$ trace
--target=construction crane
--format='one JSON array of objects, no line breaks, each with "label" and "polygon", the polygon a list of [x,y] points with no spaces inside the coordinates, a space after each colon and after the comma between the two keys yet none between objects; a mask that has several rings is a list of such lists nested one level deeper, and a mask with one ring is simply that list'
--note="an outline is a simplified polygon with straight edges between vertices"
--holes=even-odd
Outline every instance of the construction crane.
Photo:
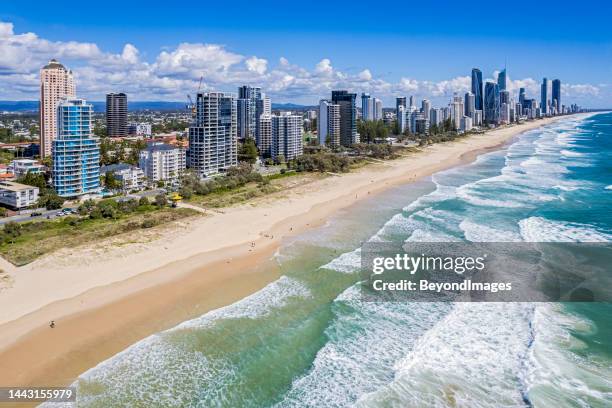
[{"label": "construction crane", "polygon": [[[193,101],[190,95],[188,93],[187,96],[189,103],[186,107],[186,108],[191,110],[192,116],[195,117],[196,113],[196,106]],[[197,94],[201,92],[200,91],[203,79],[203,75],[199,78],[199,82],[196,94],[196,98],[197,98]]]},{"label": "construction crane", "polygon": [[196,117],[195,116],[196,111],[196,107],[190,95],[188,94],[187,93],[187,97],[190,103],[186,105],[187,110],[188,109],[191,110],[192,116]]}]

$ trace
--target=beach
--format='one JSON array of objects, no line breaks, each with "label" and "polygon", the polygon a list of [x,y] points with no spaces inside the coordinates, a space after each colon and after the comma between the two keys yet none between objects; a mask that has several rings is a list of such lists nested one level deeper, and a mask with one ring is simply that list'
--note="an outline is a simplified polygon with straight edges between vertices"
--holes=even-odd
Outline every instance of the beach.
[{"label": "beach", "polygon": [[[377,193],[424,178],[436,172],[472,161],[481,153],[501,147],[518,134],[564,118],[556,117],[494,130],[452,142],[429,146],[409,157],[368,166],[347,174],[328,177],[291,190],[281,197],[207,213],[174,230],[166,230],[162,238],[130,245],[84,247],[63,250],[18,268],[3,261],[0,267],[9,274],[11,285],[0,292],[0,385],[69,385],[79,374],[147,336],[209,311],[232,303],[260,289],[280,276],[270,259],[284,239],[323,224],[333,214]],[[47,327],[51,319],[57,323],[54,329]]]}]

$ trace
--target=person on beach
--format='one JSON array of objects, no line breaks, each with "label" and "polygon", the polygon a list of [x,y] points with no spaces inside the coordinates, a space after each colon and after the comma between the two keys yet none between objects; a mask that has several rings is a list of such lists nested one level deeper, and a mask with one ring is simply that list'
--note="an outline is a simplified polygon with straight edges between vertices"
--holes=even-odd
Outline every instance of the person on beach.
[{"label": "person on beach", "polygon": [[56,321],[52,320],[49,325],[51,327],[49,328],[54,328],[55,326],[55,322]]}]

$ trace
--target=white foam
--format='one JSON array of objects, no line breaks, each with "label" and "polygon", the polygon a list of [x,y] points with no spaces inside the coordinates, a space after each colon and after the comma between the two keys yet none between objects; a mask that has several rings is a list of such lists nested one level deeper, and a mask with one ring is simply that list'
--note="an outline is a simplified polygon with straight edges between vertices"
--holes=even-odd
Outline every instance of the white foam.
[{"label": "white foam", "polygon": [[560,304],[541,304],[536,310],[533,321],[535,334],[534,343],[529,353],[528,368],[525,380],[530,401],[536,406],[579,406],[583,407],[598,406],[607,406],[612,399],[612,367],[608,361],[600,361],[592,357],[587,357],[575,352],[586,346],[571,333],[588,334],[594,330],[592,322],[567,313]]},{"label": "white foam", "polygon": [[359,286],[355,284],[336,298],[331,307],[335,317],[325,332],[329,340],[318,352],[309,371],[293,381],[291,387],[277,407],[351,407],[360,396],[383,386],[393,378],[393,367],[396,362],[408,353],[417,339],[445,315],[453,306],[443,303],[378,303],[361,301]]},{"label": "white foam", "polygon": [[254,319],[262,317],[268,314],[271,310],[283,307],[290,298],[300,297],[301,298],[307,298],[311,296],[309,289],[302,283],[286,276],[281,276],[280,278],[266,286],[257,292],[246,297],[235,303],[209,312],[197,318],[190,320],[184,322],[170,330],[177,330],[197,328],[201,328],[209,325],[216,320],[221,319],[226,319],[247,318]]},{"label": "white foam", "polygon": [[576,152],[564,149],[560,151],[561,154],[566,157],[582,157],[585,156],[581,153]]},{"label": "white foam", "polygon": [[522,384],[520,380],[523,364],[531,339],[530,322],[534,308],[531,304],[513,303],[459,303],[454,305],[453,311],[420,338],[416,342],[410,353],[396,364],[396,374],[393,381],[375,392],[363,396],[355,406],[362,407],[395,406],[421,406],[444,407],[448,406],[477,407],[523,406]]},{"label": "white foam", "polygon": [[361,248],[358,248],[352,251],[344,253],[334,259],[320,268],[328,269],[344,273],[353,273],[358,272],[361,267]]},{"label": "white foam", "polygon": [[587,224],[573,223],[549,220],[541,217],[530,217],[519,222],[520,233],[524,241],[531,242],[607,242],[612,240],[612,235],[597,230],[592,226]]},{"label": "white foam", "polygon": [[[193,329],[201,329],[220,319],[254,318],[263,316],[278,308],[283,307],[290,298],[311,296],[309,290],[297,280],[283,276],[257,292],[231,305],[207,313],[200,317],[183,323],[169,330],[147,337],[83,373],[73,386],[95,386],[100,392],[79,394],[80,402],[84,404],[100,404],[106,406],[113,400],[137,400],[142,406],[186,406],[193,402],[193,396],[202,392],[199,384],[207,384],[208,389],[213,391],[232,381],[233,369],[226,361],[210,361],[184,338],[189,333],[194,333]],[[52,408],[58,405],[47,405]]]},{"label": "white foam", "polygon": [[521,237],[517,232],[495,228],[477,223],[465,218],[460,224],[460,227],[468,241],[477,242],[521,242]]}]

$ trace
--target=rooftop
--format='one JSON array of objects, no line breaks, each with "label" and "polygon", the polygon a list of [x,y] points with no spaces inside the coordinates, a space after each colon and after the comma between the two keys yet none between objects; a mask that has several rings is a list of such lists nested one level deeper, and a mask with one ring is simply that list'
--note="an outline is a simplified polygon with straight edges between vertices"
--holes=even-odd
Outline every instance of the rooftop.
[{"label": "rooftop", "polygon": [[32,186],[18,183],[9,181],[0,181],[0,189],[17,192],[25,191],[33,188],[37,189],[37,187]]},{"label": "rooftop", "polygon": [[116,163],[118,164],[114,164],[103,166],[100,169],[100,174],[104,174],[108,172],[116,172],[129,169],[135,167],[128,163]]},{"label": "rooftop", "polygon": [[55,59],[51,59],[48,64],[43,67],[43,69],[61,69],[66,70],[66,68],[60,63],[56,60]]}]

